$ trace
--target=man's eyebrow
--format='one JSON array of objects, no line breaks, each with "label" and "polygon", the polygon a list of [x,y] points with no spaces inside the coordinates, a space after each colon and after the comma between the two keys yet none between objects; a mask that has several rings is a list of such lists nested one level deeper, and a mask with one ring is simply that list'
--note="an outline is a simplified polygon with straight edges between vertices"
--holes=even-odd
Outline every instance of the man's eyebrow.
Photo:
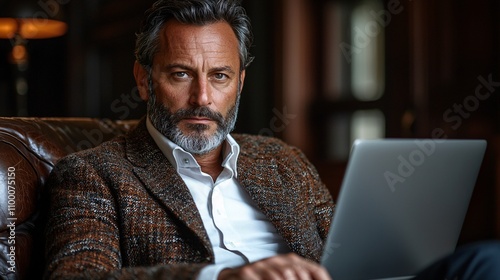
[{"label": "man's eyebrow", "polygon": [[228,72],[232,74],[236,73],[235,72],[230,66],[223,66],[221,67],[216,67],[209,70],[212,72]]},{"label": "man's eyebrow", "polygon": [[193,70],[193,68],[184,64],[178,63],[174,63],[172,64],[168,64],[165,68],[169,70],[176,68],[178,68],[188,70]]},{"label": "man's eyebrow", "polygon": [[[176,68],[192,71],[194,71],[194,68],[184,64],[180,63],[171,63],[173,64],[169,64],[164,68],[170,70]],[[220,67],[215,67],[210,69],[209,72],[228,72],[232,74],[236,73],[235,72],[230,66],[222,66]]]}]

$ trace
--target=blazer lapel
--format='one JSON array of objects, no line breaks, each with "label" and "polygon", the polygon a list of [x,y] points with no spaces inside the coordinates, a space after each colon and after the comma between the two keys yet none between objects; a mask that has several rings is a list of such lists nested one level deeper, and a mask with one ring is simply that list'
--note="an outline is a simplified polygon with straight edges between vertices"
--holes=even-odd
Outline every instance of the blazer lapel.
[{"label": "blazer lapel", "polygon": [[260,209],[273,224],[292,250],[302,256],[311,257],[309,244],[304,244],[304,235],[308,235],[305,228],[301,226],[301,218],[304,213],[299,213],[297,205],[304,202],[298,200],[297,193],[294,188],[288,188],[281,179],[275,159],[257,159],[246,157],[243,152],[238,160],[238,178],[240,182]]},{"label": "blazer lapel", "polygon": [[199,237],[209,253],[213,256],[211,245],[200,215],[193,199],[187,187],[172,165],[157,146],[147,130],[144,119],[127,139],[126,146],[127,157],[134,166],[134,172],[144,185],[156,199],[162,203],[165,208],[172,213]]}]

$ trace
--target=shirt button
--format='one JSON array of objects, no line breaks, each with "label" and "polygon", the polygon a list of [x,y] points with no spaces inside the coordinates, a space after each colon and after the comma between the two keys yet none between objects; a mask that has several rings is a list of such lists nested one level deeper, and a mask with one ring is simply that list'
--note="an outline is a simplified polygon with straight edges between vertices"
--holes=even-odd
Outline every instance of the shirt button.
[{"label": "shirt button", "polygon": [[190,160],[187,158],[186,158],[183,160],[184,164],[187,164],[185,165],[189,164]]}]

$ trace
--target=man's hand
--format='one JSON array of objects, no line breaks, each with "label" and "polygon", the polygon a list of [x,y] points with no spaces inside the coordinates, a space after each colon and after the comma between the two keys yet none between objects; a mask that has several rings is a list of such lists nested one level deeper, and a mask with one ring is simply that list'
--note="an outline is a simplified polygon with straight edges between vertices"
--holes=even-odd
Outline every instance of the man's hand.
[{"label": "man's hand", "polygon": [[318,264],[303,258],[295,254],[289,254],[285,255],[280,255],[261,260],[250,264],[235,268],[222,270],[217,280],[232,280],[234,279],[251,280],[330,280],[331,279],[325,269]]}]

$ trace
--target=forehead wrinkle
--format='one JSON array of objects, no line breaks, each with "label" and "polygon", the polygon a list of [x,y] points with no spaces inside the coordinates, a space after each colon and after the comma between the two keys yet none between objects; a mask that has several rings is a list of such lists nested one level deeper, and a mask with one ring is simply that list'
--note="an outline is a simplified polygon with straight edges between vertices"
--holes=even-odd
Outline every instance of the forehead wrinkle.
[{"label": "forehead wrinkle", "polygon": [[[177,24],[169,27],[167,23],[161,33],[159,57],[169,61],[164,62],[171,64],[177,64],[192,67],[199,65],[204,69],[238,68],[240,63],[239,58],[239,50],[236,36],[230,28],[232,38],[228,38],[228,34],[227,30],[223,31],[219,28],[215,30],[213,25],[203,26],[194,26],[187,25],[185,30],[179,29]],[[193,27],[193,31],[188,29]],[[231,65],[235,63],[239,65]]]},{"label": "forehead wrinkle", "polygon": [[178,57],[172,62],[165,65],[164,69],[169,70],[176,69],[174,68],[183,69],[189,71],[196,72],[197,66],[201,65],[202,72],[227,72],[233,74],[235,73],[234,66],[229,65],[224,62],[217,59],[213,60],[214,59],[206,59],[205,55],[200,54],[195,56],[194,55],[190,55],[183,57]]},{"label": "forehead wrinkle", "polygon": [[[198,52],[199,47],[194,47],[190,48],[179,48],[175,49],[176,53],[175,60],[166,65],[166,69],[179,68],[194,71],[197,65],[202,65],[202,70],[207,72],[214,71],[227,71],[233,73],[235,72],[233,68],[237,66],[228,65],[224,58],[228,57],[228,52],[210,49],[205,51]],[[168,56],[168,52],[174,50],[174,48],[169,48],[169,51],[163,55]],[[195,50],[192,52],[189,50]]]}]

